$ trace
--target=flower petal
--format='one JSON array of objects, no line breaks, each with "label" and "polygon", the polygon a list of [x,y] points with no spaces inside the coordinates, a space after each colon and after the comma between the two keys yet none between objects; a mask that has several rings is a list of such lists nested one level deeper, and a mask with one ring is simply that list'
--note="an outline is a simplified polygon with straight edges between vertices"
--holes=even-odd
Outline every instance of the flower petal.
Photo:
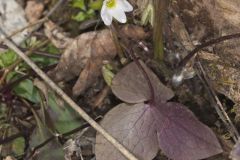
[{"label": "flower petal", "polygon": [[106,5],[103,5],[101,11],[101,17],[105,25],[109,25],[107,26],[111,25],[112,21],[112,17],[110,13],[109,14],[107,7],[106,9]]},{"label": "flower petal", "polygon": [[127,12],[131,12],[133,10],[133,6],[126,0],[118,0],[119,5],[121,5],[121,6],[123,10],[123,11]]},{"label": "flower petal", "polygon": [[116,20],[122,23],[126,23],[127,19],[125,13],[122,8],[121,6],[118,6],[113,9],[110,9],[108,10],[109,14],[113,16]]}]

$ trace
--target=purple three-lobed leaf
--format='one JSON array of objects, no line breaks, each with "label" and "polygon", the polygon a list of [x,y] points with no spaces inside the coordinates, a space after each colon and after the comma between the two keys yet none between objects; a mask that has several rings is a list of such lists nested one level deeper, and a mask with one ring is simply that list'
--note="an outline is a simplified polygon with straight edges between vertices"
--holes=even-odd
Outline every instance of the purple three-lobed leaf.
[{"label": "purple three-lobed leaf", "polygon": [[[162,150],[165,155],[174,160],[194,160],[203,159],[222,152],[222,149],[215,135],[211,129],[199,121],[187,107],[179,103],[167,102],[166,101],[173,97],[173,92],[159,81],[156,75],[141,62],[151,81],[154,86],[155,97],[153,103],[149,104],[142,103],[145,101],[149,100],[150,92],[145,79],[134,62],[125,67],[117,74],[113,80],[112,89],[115,95],[122,100],[129,103],[137,103],[133,105],[123,103],[117,106],[106,114],[101,124],[103,127],[128,149],[136,155],[141,160],[152,160],[157,153],[159,148]],[[105,138],[98,134],[96,140],[96,160],[126,160],[124,156],[108,142]]]},{"label": "purple three-lobed leaf", "polygon": [[[157,134],[156,134],[154,118],[151,112],[149,112],[150,108],[143,103],[140,103],[133,105],[122,103],[114,108],[106,114],[101,124],[108,132],[125,146],[138,157],[142,160],[152,160],[156,155],[159,149],[157,141]],[[95,153],[97,160],[126,160],[124,156],[117,150],[101,135],[97,134],[96,140]]]},{"label": "purple three-lobed leaf", "polygon": [[156,126],[155,127],[157,131],[158,142],[159,146],[164,153],[170,158],[177,160],[196,160],[206,158],[217,154],[222,152],[222,149],[215,135],[210,128],[205,125],[198,120],[191,111],[187,109],[187,107],[179,103],[167,102],[169,103],[163,103],[153,107],[152,105],[151,109],[152,113],[156,122]]}]

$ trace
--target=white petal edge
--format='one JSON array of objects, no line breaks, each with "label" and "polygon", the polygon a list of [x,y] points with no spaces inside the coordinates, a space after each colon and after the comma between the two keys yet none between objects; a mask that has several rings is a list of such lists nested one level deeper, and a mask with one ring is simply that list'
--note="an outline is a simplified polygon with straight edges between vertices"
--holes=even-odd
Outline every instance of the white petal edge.
[{"label": "white petal edge", "polygon": [[133,6],[126,0],[118,0],[119,5],[121,5],[121,6],[124,11],[125,12],[129,12],[133,11]]},{"label": "white petal edge", "polygon": [[118,6],[112,9],[109,9],[108,11],[110,15],[112,15],[115,19],[121,23],[126,23],[127,20],[126,15],[121,6]]},{"label": "white petal edge", "polygon": [[105,25],[109,26],[110,24],[111,26],[112,21],[112,17],[110,13],[108,11],[108,9],[107,9],[105,4],[103,4],[101,11],[101,17]]}]

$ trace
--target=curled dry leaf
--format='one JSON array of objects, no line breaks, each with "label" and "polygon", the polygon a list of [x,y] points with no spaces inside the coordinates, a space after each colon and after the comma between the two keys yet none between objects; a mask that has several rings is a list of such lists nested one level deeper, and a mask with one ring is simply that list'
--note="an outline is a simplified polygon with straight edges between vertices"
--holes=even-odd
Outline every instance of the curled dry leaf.
[{"label": "curled dry leaf", "polygon": [[[55,28],[53,23],[49,22],[45,24],[45,30],[46,34],[50,39],[53,43],[62,48],[66,48],[61,58],[59,63],[56,68],[49,73],[50,77],[57,81],[68,81],[78,76],[79,77],[76,83],[73,88],[73,95],[77,96],[84,92],[89,86],[95,82],[100,75],[103,61],[112,59],[116,56],[117,50],[113,41],[110,30],[107,29],[103,30],[84,33],[73,39],[67,37],[63,34],[58,32]],[[121,30],[121,34],[128,36],[133,36],[130,38],[141,39],[146,37],[147,35],[141,27],[129,25],[130,26],[124,26]],[[60,39],[56,39],[57,36]]]},{"label": "curled dry leaf", "polygon": [[30,0],[26,2],[28,3],[27,4],[25,9],[25,13],[27,18],[30,23],[34,23],[35,22],[42,16],[44,9],[44,3],[40,1]]},{"label": "curled dry leaf", "polygon": [[[107,131],[128,149],[137,156],[140,160],[152,160],[156,155],[158,151],[157,137],[154,126],[154,121],[153,117],[149,111],[148,112],[149,108],[142,103],[137,104],[133,105],[129,105],[124,103],[117,106],[106,114],[101,124]],[[96,160],[125,160],[127,159],[101,135],[97,133],[95,149]]]},{"label": "curled dry leaf", "polygon": [[[112,82],[112,86],[111,87],[114,94],[120,99],[126,102],[131,103],[137,103],[147,101],[149,100],[151,95],[147,80],[146,79],[143,75],[143,74],[136,64],[136,63],[132,62],[121,70],[114,78]],[[149,77],[152,83],[153,86],[154,84],[155,99],[160,102],[164,102],[172,98],[174,95],[173,91],[161,83],[156,75],[142,62],[141,63],[141,64],[145,70]]]}]

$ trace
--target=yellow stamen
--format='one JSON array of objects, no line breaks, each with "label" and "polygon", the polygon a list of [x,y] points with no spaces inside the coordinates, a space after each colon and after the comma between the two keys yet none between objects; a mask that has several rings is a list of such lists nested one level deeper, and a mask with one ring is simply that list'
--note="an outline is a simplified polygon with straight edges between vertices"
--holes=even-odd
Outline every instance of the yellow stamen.
[{"label": "yellow stamen", "polygon": [[114,8],[116,4],[116,0],[107,0],[106,3],[107,8]]}]

